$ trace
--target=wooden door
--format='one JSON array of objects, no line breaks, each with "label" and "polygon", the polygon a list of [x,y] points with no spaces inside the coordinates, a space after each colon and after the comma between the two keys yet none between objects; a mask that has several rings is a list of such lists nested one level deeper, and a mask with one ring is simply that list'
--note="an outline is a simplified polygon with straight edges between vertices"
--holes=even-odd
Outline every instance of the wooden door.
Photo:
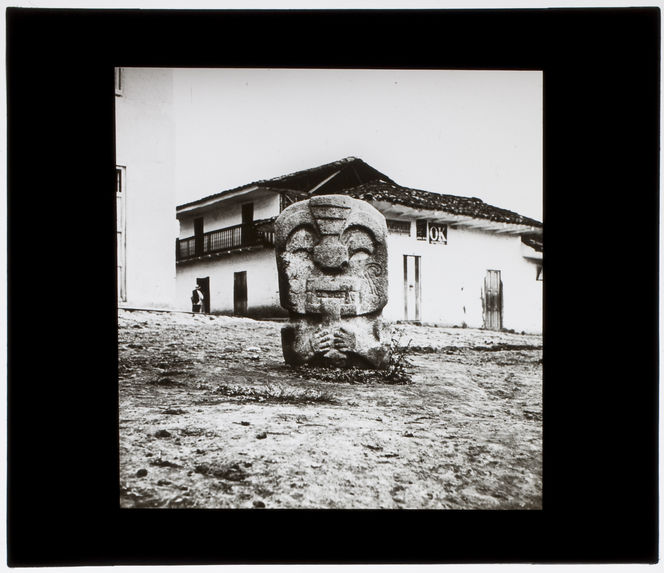
[{"label": "wooden door", "polygon": [[421,293],[420,270],[421,272],[420,256],[404,255],[404,319],[411,321],[421,321]]},{"label": "wooden door", "polygon": [[247,312],[247,275],[246,271],[234,272],[234,315],[242,316],[246,316]]},{"label": "wooden door", "polygon": [[198,284],[202,293],[204,297],[202,309],[202,312],[207,314],[210,313],[210,298],[209,277],[202,277],[196,279],[196,284]]},{"label": "wooden door", "polygon": [[500,270],[488,270],[484,280],[484,286],[483,290],[484,294],[483,301],[484,305],[484,328],[494,330],[500,330],[502,327],[502,287],[501,274]]}]

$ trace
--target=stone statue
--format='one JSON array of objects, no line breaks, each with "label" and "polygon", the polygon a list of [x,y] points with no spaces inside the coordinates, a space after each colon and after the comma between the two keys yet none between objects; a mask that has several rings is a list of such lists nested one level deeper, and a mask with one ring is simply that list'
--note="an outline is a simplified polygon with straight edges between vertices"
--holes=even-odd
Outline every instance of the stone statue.
[{"label": "stone statue", "polygon": [[290,312],[290,323],[282,329],[282,347],[286,363],[293,365],[309,364],[336,367],[386,368],[390,357],[388,328],[381,321],[382,308],[387,304],[387,268],[386,223],[382,214],[366,202],[342,195],[323,195],[293,204],[284,210],[275,222],[275,248],[279,278],[280,304]]}]

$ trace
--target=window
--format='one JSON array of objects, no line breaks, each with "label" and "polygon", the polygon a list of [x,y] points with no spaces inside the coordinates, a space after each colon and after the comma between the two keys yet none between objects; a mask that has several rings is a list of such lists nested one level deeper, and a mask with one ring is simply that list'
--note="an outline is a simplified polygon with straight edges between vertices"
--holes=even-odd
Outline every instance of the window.
[{"label": "window", "polygon": [[416,236],[417,240],[422,240],[427,241],[427,220],[416,220]]},{"label": "window", "polygon": [[285,193],[280,193],[280,212],[281,212],[296,201],[296,199],[292,197],[291,197]]},{"label": "window", "polygon": [[127,298],[126,289],[126,244],[125,231],[126,227],[125,218],[125,199],[126,193],[125,188],[126,168],[121,166],[116,166],[116,216],[117,264],[117,294],[119,302],[126,302]]},{"label": "window", "polygon": [[543,267],[540,263],[538,266],[537,264],[537,269],[536,280],[539,281],[543,281]]},{"label": "window", "polygon": [[410,228],[411,226],[410,221],[406,221],[387,219],[387,226],[389,233],[410,236]]},{"label": "window", "polygon": [[251,203],[246,203],[241,205],[241,209],[242,225],[249,225],[253,223],[254,217],[254,202],[249,202]]},{"label": "window", "polygon": [[115,96],[123,96],[123,77],[122,68],[116,67],[115,70]]},{"label": "window", "polygon": [[447,245],[447,225],[443,224],[430,222],[424,219],[416,220],[416,239],[422,241],[427,241],[431,244],[440,244]]}]

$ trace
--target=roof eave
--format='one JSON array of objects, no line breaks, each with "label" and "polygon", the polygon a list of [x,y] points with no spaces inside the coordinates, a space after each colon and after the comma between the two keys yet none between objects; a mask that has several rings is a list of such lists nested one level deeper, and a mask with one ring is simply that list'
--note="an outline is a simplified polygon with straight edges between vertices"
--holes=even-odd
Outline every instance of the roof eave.
[{"label": "roof eave", "polygon": [[424,219],[443,224],[447,224],[453,227],[504,234],[520,235],[525,234],[541,235],[543,228],[532,225],[497,221],[481,218],[455,214],[440,210],[413,207],[380,200],[367,200],[388,218],[393,217]]},{"label": "roof eave", "polygon": [[193,202],[181,205],[176,207],[176,213],[177,219],[185,215],[189,215],[208,210],[215,207],[219,204],[232,199],[258,191],[276,192],[277,190],[266,188],[256,185],[251,185],[244,187],[230,190]]}]

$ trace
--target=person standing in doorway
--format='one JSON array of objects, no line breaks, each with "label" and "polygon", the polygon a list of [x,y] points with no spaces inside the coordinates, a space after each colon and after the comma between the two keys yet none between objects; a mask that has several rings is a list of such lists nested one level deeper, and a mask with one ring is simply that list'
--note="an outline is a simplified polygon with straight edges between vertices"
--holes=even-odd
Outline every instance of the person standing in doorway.
[{"label": "person standing in doorway", "polygon": [[191,300],[192,302],[192,312],[196,313],[200,313],[204,312],[205,305],[204,304],[204,296],[200,286],[196,284],[195,288],[192,292]]}]

